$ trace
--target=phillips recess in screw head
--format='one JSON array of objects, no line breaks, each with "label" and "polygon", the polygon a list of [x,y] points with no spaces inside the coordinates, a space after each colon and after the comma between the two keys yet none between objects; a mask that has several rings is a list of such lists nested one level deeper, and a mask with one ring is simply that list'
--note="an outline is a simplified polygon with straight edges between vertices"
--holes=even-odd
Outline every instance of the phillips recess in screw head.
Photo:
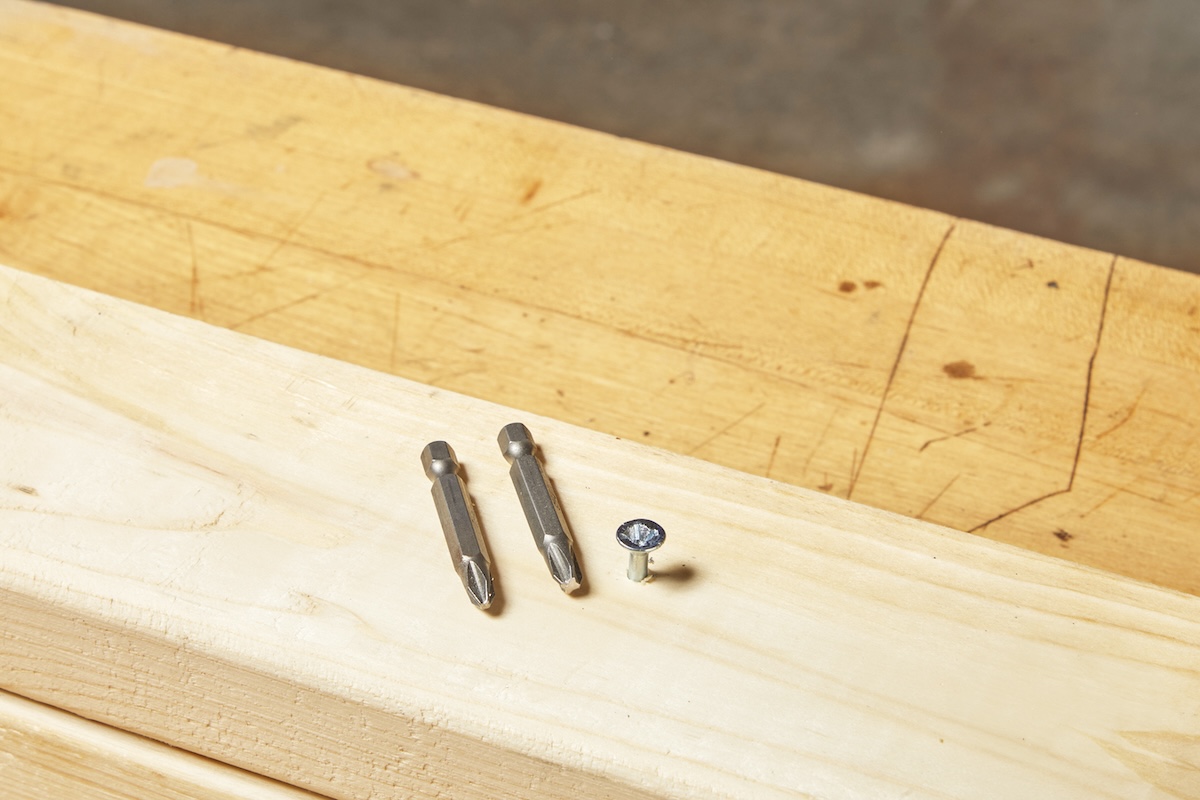
[{"label": "phillips recess in screw head", "polygon": [[481,538],[478,520],[464,483],[459,474],[459,464],[451,447],[445,441],[435,441],[425,446],[421,458],[425,472],[432,482],[431,491],[454,567],[460,578],[472,602],[481,609],[488,609],[494,598],[494,585],[489,556]]},{"label": "phillips recess in screw head", "polygon": [[545,561],[549,570],[564,592],[573,592],[582,585],[582,573],[574,551],[570,530],[553,489],[536,454],[536,446],[527,427],[520,423],[512,423],[501,429],[498,439],[500,449],[510,464],[510,474],[535,542]]}]

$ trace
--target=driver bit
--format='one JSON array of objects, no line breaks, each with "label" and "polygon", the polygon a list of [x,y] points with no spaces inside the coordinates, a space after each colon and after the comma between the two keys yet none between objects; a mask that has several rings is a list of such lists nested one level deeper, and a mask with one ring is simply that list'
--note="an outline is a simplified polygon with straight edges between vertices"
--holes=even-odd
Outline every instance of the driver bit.
[{"label": "driver bit", "polygon": [[476,513],[459,472],[459,464],[451,447],[445,441],[435,441],[425,446],[421,458],[425,472],[432,482],[431,491],[453,564],[472,602],[481,609],[488,609],[494,598],[494,585],[489,556],[483,542]]},{"label": "driver bit", "polygon": [[500,449],[510,464],[510,474],[535,542],[554,578],[565,593],[573,592],[581,586],[582,574],[574,549],[569,527],[561,509],[559,502],[536,454],[536,446],[527,427],[520,423],[511,423],[502,428],[498,437]]}]

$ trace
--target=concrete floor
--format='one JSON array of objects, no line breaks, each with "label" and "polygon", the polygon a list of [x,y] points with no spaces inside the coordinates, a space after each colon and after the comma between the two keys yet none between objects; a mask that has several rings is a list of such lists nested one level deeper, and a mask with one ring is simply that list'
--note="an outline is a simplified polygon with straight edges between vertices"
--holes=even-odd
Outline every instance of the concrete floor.
[{"label": "concrete floor", "polygon": [[1052,3],[988,0],[840,0],[742,0],[736,3],[692,0],[270,0],[68,0],[64,4],[781,172],[1193,271],[1200,271],[1200,11],[1192,0],[1062,0]]}]

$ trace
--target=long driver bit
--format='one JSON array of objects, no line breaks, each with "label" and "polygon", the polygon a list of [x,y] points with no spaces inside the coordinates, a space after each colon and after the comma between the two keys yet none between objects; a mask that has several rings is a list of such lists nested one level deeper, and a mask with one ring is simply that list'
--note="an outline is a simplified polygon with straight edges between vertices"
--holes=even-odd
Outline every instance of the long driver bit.
[{"label": "long driver bit", "polygon": [[468,497],[465,485],[459,474],[459,464],[451,447],[445,441],[435,441],[425,446],[421,458],[425,472],[432,482],[431,491],[453,564],[472,602],[481,609],[488,609],[494,598],[494,585],[489,556],[480,535],[480,528],[473,505]]},{"label": "long driver bit", "polygon": [[520,423],[510,423],[503,428],[498,437],[500,449],[510,464],[510,474],[535,542],[554,578],[565,593],[573,592],[582,585],[582,573],[574,551],[570,530],[562,511],[559,502],[536,454],[536,446],[527,427]]}]

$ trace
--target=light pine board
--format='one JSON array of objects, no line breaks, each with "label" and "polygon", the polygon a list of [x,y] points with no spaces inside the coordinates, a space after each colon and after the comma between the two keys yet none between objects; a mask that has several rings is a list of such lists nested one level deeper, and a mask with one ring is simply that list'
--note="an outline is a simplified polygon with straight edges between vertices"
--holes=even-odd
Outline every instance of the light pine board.
[{"label": "light pine board", "polygon": [[0,692],[0,794],[7,800],[231,800],[323,800],[319,796],[177,749],[5,692]]},{"label": "light pine board", "polygon": [[412,379],[1164,585],[1200,594],[1200,302],[1200,278],[901,205],[311,66],[24,0],[0,0],[0,260],[45,275]]},{"label": "light pine board", "polygon": [[[225,331],[5,269],[0,272],[0,498],[0,663],[3,688],[333,797],[739,797],[1195,797],[1200,789],[1200,600],[964,534]],[[538,437],[579,543],[589,591],[576,599],[561,594],[534,548],[494,438],[500,426],[524,420]],[[491,616],[472,608],[451,568],[419,461],[421,446],[435,437],[451,440],[467,472],[497,569],[501,612]],[[650,585],[629,583],[612,530],[636,515],[659,520],[670,534]]]}]

